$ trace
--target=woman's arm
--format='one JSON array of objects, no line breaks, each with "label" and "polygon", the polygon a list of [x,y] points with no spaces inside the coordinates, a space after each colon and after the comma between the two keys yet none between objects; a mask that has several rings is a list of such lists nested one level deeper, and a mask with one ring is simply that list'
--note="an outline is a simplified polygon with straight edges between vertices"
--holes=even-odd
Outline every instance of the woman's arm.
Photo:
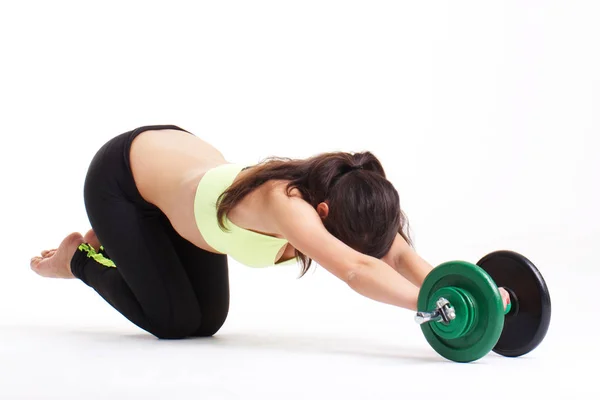
[{"label": "woman's arm", "polygon": [[419,288],[421,287],[425,278],[433,268],[429,263],[419,256],[400,234],[397,234],[393,244],[387,255],[382,258],[382,260],[389,264],[395,270]]},{"label": "woman's arm", "polygon": [[[381,260],[385,262],[400,274],[408,279],[412,283],[419,288],[421,287],[425,278],[434,267],[418,255],[408,244],[402,236],[398,234],[389,252]],[[504,307],[510,302],[510,298],[508,292],[503,288],[498,288],[503,299]]]},{"label": "woman's arm", "polygon": [[281,190],[272,190],[266,205],[274,224],[278,230],[289,242],[293,246],[347,284],[358,293],[373,300],[415,311],[417,306],[418,288],[402,276],[397,273],[383,261],[363,254],[354,250],[328,232],[324,226],[316,210],[304,200],[298,197],[289,197]]}]

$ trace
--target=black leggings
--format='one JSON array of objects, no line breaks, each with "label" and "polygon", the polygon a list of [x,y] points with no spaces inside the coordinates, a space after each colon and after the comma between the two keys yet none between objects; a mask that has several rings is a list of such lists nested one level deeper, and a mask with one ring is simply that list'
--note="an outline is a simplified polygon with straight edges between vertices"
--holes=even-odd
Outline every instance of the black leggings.
[{"label": "black leggings", "polygon": [[175,339],[193,336],[211,336],[219,330],[227,317],[229,306],[229,286],[227,256],[202,250],[177,234],[167,218],[157,207],[145,201],[137,189],[131,172],[129,154],[132,141],[138,134],[151,129],[183,129],[169,125],[141,127],[114,137],[98,150],[89,167],[84,184],[84,201],[89,220],[103,248],[102,254],[116,266],[107,266],[107,262],[80,246],[71,260],[71,269],[74,275],[93,289],[125,317],[140,328],[162,339]]}]

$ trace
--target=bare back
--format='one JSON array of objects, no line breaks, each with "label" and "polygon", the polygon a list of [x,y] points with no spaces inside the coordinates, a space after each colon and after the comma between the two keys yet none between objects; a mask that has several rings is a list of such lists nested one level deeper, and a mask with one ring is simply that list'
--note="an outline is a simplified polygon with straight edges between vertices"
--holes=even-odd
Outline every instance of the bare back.
[{"label": "bare back", "polygon": [[[158,207],[168,218],[176,231],[183,237],[198,247],[211,252],[218,252],[207,244],[197,227],[194,216],[194,200],[198,184],[206,172],[212,168],[229,162],[218,149],[198,137],[182,131],[174,130],[157,130],[143,132],[135,138],[132,144],[130,156],[133,175],[138,189],[144,199]],[[261,218],[263,191],[259,189],[243,200],[227,217],[238,226],[258,232],[279,236],[268,223],[268,218]],[[281,260],[294,257],[294,248],[288,245],[280,254]]]}]

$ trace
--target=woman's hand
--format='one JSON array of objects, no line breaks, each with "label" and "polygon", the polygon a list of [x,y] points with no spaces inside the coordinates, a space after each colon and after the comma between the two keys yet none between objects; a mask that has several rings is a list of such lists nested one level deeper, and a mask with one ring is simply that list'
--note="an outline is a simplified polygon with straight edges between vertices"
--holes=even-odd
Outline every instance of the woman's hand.
[{"label": "woman's hand", "polygon": [[509,294],[504,288],[500,287],[499,289],[503,302],[504,309],[506,310],[507,305],[510,303],[510,296]]}]

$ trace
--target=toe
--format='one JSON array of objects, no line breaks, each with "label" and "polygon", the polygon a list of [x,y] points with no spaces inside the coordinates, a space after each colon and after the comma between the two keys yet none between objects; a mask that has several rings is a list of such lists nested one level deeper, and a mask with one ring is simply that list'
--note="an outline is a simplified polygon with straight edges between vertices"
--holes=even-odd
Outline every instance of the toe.
[{"label": "toe", "polygon": [[43,258],[45,259],[53,257],[56,253],[56,250],[51,250],[53,251],[49,251]]},{"label": "toe", "polygon": [[45,258],[46,257],[52,256],[56,251],[58,249],[51,249],[49,250],[45,250],[41,252],[41,256]]},{"label": "toe", "polygon": [[33,257],[32,257],[30,261],[30,265],[32,269],[36,269],[39,265],[39,264],[42,259],[41,257],[37,256]]}]

